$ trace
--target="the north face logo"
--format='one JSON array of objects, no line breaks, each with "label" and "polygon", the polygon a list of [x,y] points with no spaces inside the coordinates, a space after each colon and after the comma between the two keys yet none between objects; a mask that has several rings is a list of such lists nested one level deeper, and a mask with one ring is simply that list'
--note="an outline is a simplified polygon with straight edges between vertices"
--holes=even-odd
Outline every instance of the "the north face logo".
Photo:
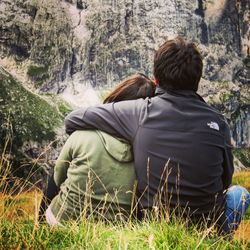
[{"label": "the north face logo", "polygon": [[210,121],[212,122],[206,124],[212,129],[216,129],[215,130],[219,131],[219,125],[215,122]]}]

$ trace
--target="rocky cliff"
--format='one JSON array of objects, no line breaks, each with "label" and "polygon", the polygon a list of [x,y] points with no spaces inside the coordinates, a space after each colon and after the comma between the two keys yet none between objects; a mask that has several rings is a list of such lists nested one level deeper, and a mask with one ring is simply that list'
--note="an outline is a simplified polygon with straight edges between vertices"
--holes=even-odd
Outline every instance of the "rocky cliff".
[{"label": "rocky cliff", "polygon": [[97,87],[110,87],[129,74],[140,71],[150,75],[152,71],[152,62],[154,51],[165,39],[177,34],[185,36],[198,43],[204,58],[203,83],[199,92],[210,102],[227,115],[235,142],[237,147],[245,147],[250,145],[249,119],[250,79],[250,34],[249,30],[250,2],[246,0],[199,0],[195,1],[167,0],[126,0],[122,1],[112,0],[39,0],[0,0],[0,62],[19,79],[27,84],[36,91],[58,93],[65,92],[71,86],[77,83]]}]

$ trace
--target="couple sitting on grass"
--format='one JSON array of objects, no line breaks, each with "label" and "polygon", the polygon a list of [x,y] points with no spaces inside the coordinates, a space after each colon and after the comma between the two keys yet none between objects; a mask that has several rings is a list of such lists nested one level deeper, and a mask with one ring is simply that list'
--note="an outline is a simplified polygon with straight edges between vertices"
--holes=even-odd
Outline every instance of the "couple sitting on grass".
[{"label": "couple sitting on grass", "polygon": [[195,224],[205,222],[207,226],[215,225],[219,233],[231,233],[237,228],[250,202],[250,196],[245,188],[238,186],[231,186],[234,169],[230,134],[228,124],[220,113],[206,104],[204,100],[196,93],[202,73],[203,65],[201,55],[194,44],[186,41],[180,37],[167,41],[156,51],[154,59],[154,80],[152,81],[143,74],[135,74],[123,82],[107,97],[102,105],[74,111],[67,116],[65,121],[66,131],[70,136],[63,148],[55,166],[54,175],[49,184],[47,197],[52,200],[45,213],[47,222],[51,225],[59,225],[66,220],[79,220],[83,217],[96,217],[106,220],[126,220],[135,215],[139,219],[144,219],[153,212],[164,219],[169,216],[180,216]]}]

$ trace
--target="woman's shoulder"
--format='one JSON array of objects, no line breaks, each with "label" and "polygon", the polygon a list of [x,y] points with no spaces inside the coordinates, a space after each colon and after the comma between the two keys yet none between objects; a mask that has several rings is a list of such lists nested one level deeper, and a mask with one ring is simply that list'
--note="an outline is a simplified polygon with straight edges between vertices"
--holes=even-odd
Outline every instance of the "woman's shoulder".
[{"label": "woman's shoulder", "polygon": [[80,130],[74,132],[69,138],[72,150],[75,152],[83,152],[88,151],[89,153],[104,152],[104,151],[110,155],[114,158],[119,161],[123,161],[127,162],[133,159],[131,146],[125,139],[115,137],[109,134],[99,130]]},{"label": "woman's shoulder", "polygon": [[101,140],[104,139],[108,141],[116,141],[117,143],[128,144],[128,143],[125,139],[119,138],[115,136],[109,134],[103,131],[97,130],[77,130],[70,135],[69,139],[70,139],[75,142],[82,139],[86,140],[89,138],[92,140],[94,140],[94,138],[100,138]]},{"label": "woman's shoulder", "polygon": [[73,132],[68,139],[68,143],[72,146],[70,147],[75,149],[80,147],[81,148],[88,146],[86,145],[97,144],[101,141],[98,135],[96,130],[78,130],[74,132]]},{"label": "woman's shoulder", "polygon": [[91,137],[95,136],[99,136],[97,135],[97,131],[95,130],[77,130],[75,131],[69,136],[75,138],[82,137],[86,137],[91,136]]}]

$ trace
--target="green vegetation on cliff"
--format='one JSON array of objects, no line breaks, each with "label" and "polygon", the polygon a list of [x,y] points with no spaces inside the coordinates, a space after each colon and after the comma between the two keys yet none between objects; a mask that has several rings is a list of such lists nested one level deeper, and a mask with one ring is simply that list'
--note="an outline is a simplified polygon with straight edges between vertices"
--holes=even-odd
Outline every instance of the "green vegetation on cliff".
[{"label": "green vegetation on cliff", "polygon": [[39,75],[47,72],[48,70],[48,66],[44,66],[30,65],[28,68],[27,74],[31,77]]},{"label": "green vegetation on cliff", "polygon": [[44,82],[45,80],[49,78],[49,69],[48,65],[29,65],[29,66],[27,70],[27,74],[34,82],[36,87],[37,87],[41,86]]},{"label": "green vegetation on cliff", "polygon": [[[10,176],[15,176],[26,177],[28,181],[36,182],[41,179],[42,173],[40,168],[37,168],[37,161],[33,161],[41,155],[44,148],[54,140],[56,135],[55,129],[61,125],[64,117],[61,113],[56,105],[54,106],[49,103],[38,95],[26,89],[6,71],[0,66],[0,104],[1,108],[0,117],[0,155],[6,155],[12,163],[11,171],[9,172]],[[0,168],[0,173],[5,170]],[[32,174],[36,171],[39,171],[34,175]],[[33,149],[30,145],[35,145]],[[32,175],[32,180],[28,177]]]},{"label": "green vegetation on cliff", "polygon": [[26,89],[19,83],[8,73],[2,68],[0,68],[0,102],[1,106],[0,121],[1,126],[0,131],[1,135],[4,133],[6,121],[10,123],[12,127],[13,138],[18,145],[21,145],[24,141],[29,140],[40,142],[44,140],[49,140],[53,139],[55,135],[54,128],[59,126],[62,121],[63,117],[58,111],[56,107],[53,107],[46,101],[39,96],[31,92]]}]

